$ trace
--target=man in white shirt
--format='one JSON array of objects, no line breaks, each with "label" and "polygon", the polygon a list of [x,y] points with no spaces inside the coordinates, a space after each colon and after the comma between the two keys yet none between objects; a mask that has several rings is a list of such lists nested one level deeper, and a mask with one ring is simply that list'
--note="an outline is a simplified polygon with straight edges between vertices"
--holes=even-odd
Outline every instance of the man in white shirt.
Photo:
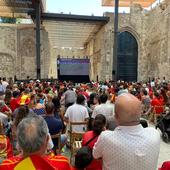
[{"label": "man in white shirt", "polygon": [[6,82],[6,77],[3,77],[2,85],[4,89],[4,91],[6,91],[6,87],[9,85],[7,81]]},{"label": "man in white shirt", "polygon": [[[86,107],[84,106],[85,102],[85,98],[82,94],[78,95],[76,103],[69,107],[68,108],[66,111],[65,115],[64,116],[64,121],[68,123],[71,122],[80,122],[87,121],[89,117],[89,115]],[[86,127],[83,125],[75,125],[72,127],[73,131],[78,132],[82,132],[86,130]]]},{"label": "man in white shirt", "polygon": [[[93,113],[92,114],[92,118],[95,119],[96,115],[101,114],[105,116],[107,120],[108,123],[111,124],[113,124],[113,129],[109,129],[112,130],[115,128],[114,113],[114,105],[109,103],[107,103],[108,97],[106,94],[102,94],[100,97],[100,100],[101,104],[96,106],[94,109]],[[107,125],[109,126],[111,125]]]},{"label": "man in white shirt", "polygon": [[159,152],[160,146],[160,135],[158,131],[153,128],[143,128],[140,124],[140,116],[142,112],[142,106],[140,101],[134,96],[128,93],[120,95],[117,99],[115,103],[115,117],[117,121],[118,125],[114,131],[104,131],[99,137],[93,149],[93,155],[95,159],[102,158],[103,160],[103,170],[156,170]]}]

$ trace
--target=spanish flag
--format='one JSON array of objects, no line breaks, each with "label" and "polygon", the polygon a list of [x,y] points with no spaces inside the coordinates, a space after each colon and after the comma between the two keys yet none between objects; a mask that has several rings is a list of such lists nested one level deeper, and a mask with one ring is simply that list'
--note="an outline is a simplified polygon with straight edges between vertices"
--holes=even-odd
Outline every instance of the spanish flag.
[{"label": "spanish flag", "polygon": [[31,156],[24,158],[10,159],[3,161],[3,162],[0,166],[0,170],[71,170],[71,167],[69,163],[67,158],[63,156],[58,156],[50,157],[46,156],[42,157],[37,155],[31,155]]},{"label": "spanish flag", "polygon": [[44,157],[37,156],[33,155],[35,156],[31,156],[24,159],[20,162],[18,163],[14,169],[15,170],[54,170],[56,169],[52,167],[47,161],[42,158]]}]

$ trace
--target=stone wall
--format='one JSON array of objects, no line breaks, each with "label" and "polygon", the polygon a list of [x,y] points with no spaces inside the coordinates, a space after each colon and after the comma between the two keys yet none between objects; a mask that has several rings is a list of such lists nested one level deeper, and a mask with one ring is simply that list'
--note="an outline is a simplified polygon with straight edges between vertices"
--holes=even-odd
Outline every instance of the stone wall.
[{"label": "stone wall", "polygon": [[88,44],[86,45],[85,49],[85,53],[89,56],[90,60],[90,79],[93,80],[97,80],[98,77],[99,79],[101,72],[101,51],[103,43],[102,42],[101,38],[102,34],[100,32],[102,31],[99,31],[95,36],[94,38],[90,40]]},{"label": "stone wall", "polygon": [[[162,78],[164,76],[169,78],[170,76],[170,18],[170,6],[169,1],[165,2],[156,7],[150,11],[143,10],[139,5],[133,5],[130,10],[130,14],[119,14],[119,32],[127,31],[131,33],[136,39],[138,44],[138,80],[146,80],[150,77],[158,77]],[[112,44],[114,36],[113,34],[114,26],[114,13],[106,13],[106,15],[110,17],[110,21],[106,27],[106,43],[108,43],[107,48],[105,51],[106,60],[108,57],[110,62],[109,69],[109,77],[111,77],[112,64],[113,54],[113,44]],[[104,61],[105,65],[108,65],[107,61]],[[107,72],[105,67],[105,73]]]},{"label": "stone wall", "polygon": [[15,69],[17,72],[16,63],[16,54],[17,50],[16,41],[16,35],[17,33],[15,27],[9,27],[6,25],[2,27],[0,27],[0,77],[13,77],[15,74]]},{"label": "stone wall", "polygon": [[[8,77],[6,78],[17,76],[18,79],[24,79],[28,76],[32,79],[36,79],[36,53],[35,49],[36,44],[35,37],[35,30],[34,25],[19,25],[5,24],[1,24],[0,27],[0,63],[1,63],[0,70],[0,77]],[[47,78],[48,76],[50,50],[49,49],[48,34],[43,29],[41,32],[41,77],[43,78]]]},{"label": "stone wall", "polygon": [[158,76],[162,78],[163,76],[168,77],[170,77],[170,62],[169,58],[170,54],[169,52],[170,44],[170,38],[169,34],[170,26],[170,6],[167,6],[164,8],[160,5],[149,13],[146,20],[145,19],[146,29],[144,30],[146,35],[143,43],[146,51],[146,58],[147,60],[145,61],[146,67],[147,72],[145,73],[150,77],[158,77]]}]

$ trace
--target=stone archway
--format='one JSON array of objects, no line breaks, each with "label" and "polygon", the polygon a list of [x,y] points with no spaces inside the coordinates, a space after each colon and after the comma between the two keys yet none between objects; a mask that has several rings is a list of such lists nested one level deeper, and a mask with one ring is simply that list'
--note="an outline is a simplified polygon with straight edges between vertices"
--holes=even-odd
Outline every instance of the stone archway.
[{"label": "stone archway", "polygon": [[127,81],[137,81],[138,67],[138,44],[136,38],[128,31],[124,31],[120,33],[118,37],[118,53],[117,66],[117,70],[118,74],[117,75],[117,79]]}]

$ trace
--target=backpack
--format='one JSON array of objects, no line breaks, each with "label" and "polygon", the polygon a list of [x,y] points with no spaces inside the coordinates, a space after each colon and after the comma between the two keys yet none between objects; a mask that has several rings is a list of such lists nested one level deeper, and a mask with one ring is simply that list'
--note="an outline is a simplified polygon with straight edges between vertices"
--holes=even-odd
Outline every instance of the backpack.
[{"label": "backpack", "polygon": [[91,163],[93,159],[92,150],[88,145],[89,143],[95,139],[98,135],[95,136],[88,141],[85,145],[86,146],[84,146],[78,150],[75,156],[75,164],[76,168],[81,169],[85,168],[86,167]]}]

